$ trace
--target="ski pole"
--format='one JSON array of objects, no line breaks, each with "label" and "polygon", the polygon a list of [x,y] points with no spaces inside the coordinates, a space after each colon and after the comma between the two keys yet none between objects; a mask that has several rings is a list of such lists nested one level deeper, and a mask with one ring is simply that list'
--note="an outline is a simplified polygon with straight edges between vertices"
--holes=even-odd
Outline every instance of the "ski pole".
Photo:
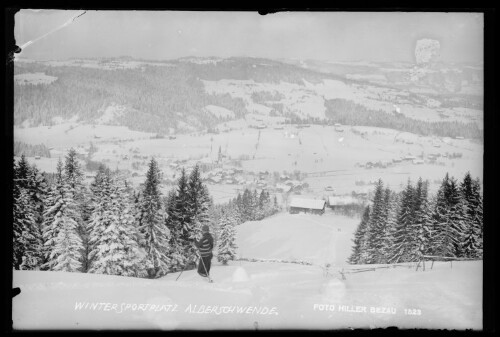
[{"label": "ski pole", "polygon": [[186,264],[181,272],[176,279],[176,281],[179,279],[182,274],[187,268],[191,259]]}]

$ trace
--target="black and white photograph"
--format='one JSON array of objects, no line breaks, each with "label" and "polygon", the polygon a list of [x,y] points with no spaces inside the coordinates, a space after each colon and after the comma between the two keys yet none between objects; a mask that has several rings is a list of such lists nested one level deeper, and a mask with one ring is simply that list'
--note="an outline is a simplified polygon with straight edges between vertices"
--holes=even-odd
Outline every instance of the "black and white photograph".
[{"label": "black and white photograph", "polygon": [[484,90],[484,12],[375,11],[286,11],[271,13],[214,10],[24,9],[15,12],[13,34],[17,48],[12,58],[13,141],[12,176],[12,287],[19,291],[12,299],[12,328],[16,330],[324,330],[389,328],[410,329],[483,330],[483,310]]}]

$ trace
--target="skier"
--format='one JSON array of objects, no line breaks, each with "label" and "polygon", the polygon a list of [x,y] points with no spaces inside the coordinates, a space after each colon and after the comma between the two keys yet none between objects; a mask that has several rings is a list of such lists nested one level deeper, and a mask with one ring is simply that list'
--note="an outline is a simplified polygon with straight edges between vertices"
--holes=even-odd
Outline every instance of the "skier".
[{"label": "skier", "polygon": [[209,273],[211,265],[211,260],[213,256],[212,252],[213,246],[213,238],[209,231],[209,225],[203,225],[202,230],[203,234],[201,239],[198,241],[194,240],[195,245],[199,250],[200,256],[200,260],[198,264],[198,272],[201,276],[205,277],[209,277]]}]

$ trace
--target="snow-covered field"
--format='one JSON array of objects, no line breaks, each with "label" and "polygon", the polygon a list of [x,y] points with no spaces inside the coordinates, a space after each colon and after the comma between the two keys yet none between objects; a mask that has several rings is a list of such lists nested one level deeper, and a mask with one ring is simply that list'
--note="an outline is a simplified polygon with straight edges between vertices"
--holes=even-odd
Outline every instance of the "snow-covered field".
[{"label": "snow-covered field", "polygon": [[[482,261],[444,263],[436,262],[431,270],[429,261],[425,271],[415,271],[414,265],[410,264],[355,273],[351,272],[370,266],[350,266],[344,262],[350,252],[352,233],[358,221],[347,217],[332,215],[327,212],[324,216],[280,214],[260,222],[248,222],[237,227],[239,255],[249,258],[291,260],[308,260],[313,265],[304,265],[291,263],[230,261],[226,267],[214,260],[211,275],[215,282],[210,284],[193,270],[182,273],[176,282],[179,272],[154,280],[90,274],[30,271],[13,271],[13,287],[21,287],[21,293],[13,299],[13,320],[15,329],[254,329],[331,329],[387,327],[445,329],[482,329]],[[331,268],[325,269],[325,262],[331,263]]]},{"label": "snow-covered field", "polygon": [[324,271],[315,266],[280,263],[237,261],[225,266],[214,263],[211,273],[216,283],[209,284],[193,271],[184,272],[177,282],[177,273],[155,280],[138,279],[113,276],[57,272],[14,271],[13,287],[21,287],[21,293],[13,299],[13,320],[15,329],[243,329],[325,329],[385,327],[447,329],[482,329],[482,262],[472,262],[448,263],[435,263],[433,270],[419,271],[405,267],[382,269],[362,273],[346,274],[346,280],[342,280],[337,271],[333,270],[331,275],[325,276]]}]

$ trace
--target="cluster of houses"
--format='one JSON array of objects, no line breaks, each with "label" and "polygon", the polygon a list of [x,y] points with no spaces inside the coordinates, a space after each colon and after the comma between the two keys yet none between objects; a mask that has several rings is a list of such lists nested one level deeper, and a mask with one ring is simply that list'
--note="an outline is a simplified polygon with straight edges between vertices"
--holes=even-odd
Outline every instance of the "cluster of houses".
[{"label": "cluster of houses", "polygon": [[205,182],[215,184],[239,184],[243,185],[248,182],[239,174],[243,173],[243,170],[238,168],[224,168],[220,167],[222,168],[217,168],[211,171],[202,174],[202,180]]},{"label": "cluster of houses", "polygon": [[203,181],[212,184],[227,184],[248,185],[253,184],[256,188],[272,190],[279,193],[287,193],[301,191],[308,187],[308,183],[297,180],[290,179],[290,177],[286,175],[281,175],[278,182],[274,185],[269,178],[271,174],[269,171],[262,170],[258,172],[245,172],[239,168],[223,168],[221,167],[202,174]]},{"label": "cluster of houses", "polygon": [[436,163],[437,159],[441,157],[450,159],[459,158],[463,157],[461,153],[446,153],[442,155],[439,153],[431,153],[424,157],[423,155],[418,157],[410,155],[405,156],[400,158],[395,158],[390,161],[389,160],[373,162],[369,161],[365,163],[357,164],[357,166],[367,168],[365,169],[380,168],[386,168],[395,164],[406,162],[410,162],[415,165],[421,165],[427,162],[432,164]]},{"label": "cluster of houses", "polygon": [[298,197],[293,197],[290,203],[288,208],[290,214],[307,213],[320,215],[324,214],[327,206],[333,210],[339,208],[351,205],[355,205],[360,203],[360,201],[352,196],[329,196],[327,200],[323,199],[318,199]]},{"label": "cluster of houses", "polygon": [[306,182],[302,182],[297,180],[287,180],[283,182],[277,182],[275,188],[276,192],[286,193],[293,192],[298,192],[308,187],[308,185]]},{"label": "cluster of houses", "polygon": [[[391,160],[378,161],[376,162],[369,161],[365,163],[358,164],[359,167],[363,167],[367,169],[378,168],[386,168],[399,163],[406,162],[410,162],[415,165],[424,164],[423,156],[417,157],[412,155],[408,155],[400,158],[394,158]],[[432,154],[428,156],[429,160],[435,160],[439,155]]]}]

